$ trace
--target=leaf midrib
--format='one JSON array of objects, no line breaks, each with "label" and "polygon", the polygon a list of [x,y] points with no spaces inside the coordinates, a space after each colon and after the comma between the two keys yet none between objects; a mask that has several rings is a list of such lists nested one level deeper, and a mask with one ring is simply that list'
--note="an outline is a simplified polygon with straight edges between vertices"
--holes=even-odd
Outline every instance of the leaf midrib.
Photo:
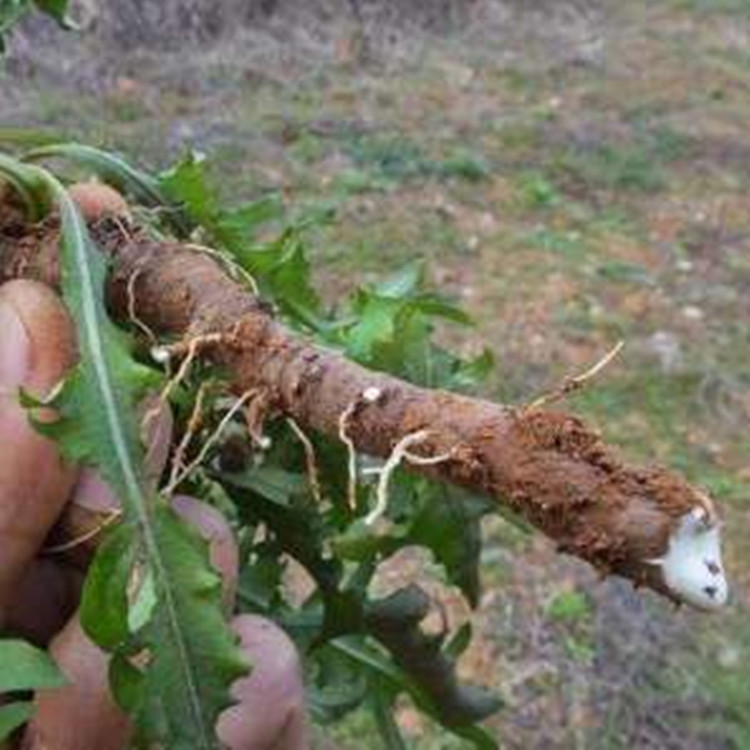
[{"label": "leaf midrib", "polygon": [[151,519],[135,469],[132,455],[119,421],[117,405],[98,325],[95,287],[87,257],[88,233],[72,200],[62,186],[54,179],[53,186],[59,202],[64,225],[73,232],[76,265],[78,270],[77,279],[81,285],[81,312],[83,317],[85,348],[96,375],[96,384],[104,403],[108,429],[117,455],[129,507],[136,514],[138,523],[144,538],[149,559],[154,566],[160,588],[169,629],[174,635],[173,643],[179,652],[181,665],[189,697],[190,709],[201,732],[202,746],[209,750],[214,746],[203,720],[198,688],[189,663],[189,651],[181,628],[167,574],[151,524]]}]

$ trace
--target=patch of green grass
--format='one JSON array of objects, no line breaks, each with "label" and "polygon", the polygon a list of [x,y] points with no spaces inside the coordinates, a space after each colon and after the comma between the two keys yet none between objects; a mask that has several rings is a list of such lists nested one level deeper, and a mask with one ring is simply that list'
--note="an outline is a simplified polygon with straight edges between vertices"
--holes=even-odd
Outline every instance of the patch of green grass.
[{"label": "patch of green grass", "polygon": [[343,170],[336,175],[333,184],[333,188],[335,192],[345,195],[355,195],[373,192],[386,192],[394,187],[394,183],[386,178],[362,169],[353,168]]},{"label": "patch of green grass", "polygon": [[[723,617],[720,629],[708,625],[702,639],[700,650],[684,655],[680,665],[683,671],[699,675],[700,700],[710,699],[714,707],[711,711],[697,712],[688,717],[689,725],[699,731],[710,732],[718,741],[725,740],[720,746],[741,750],[750,747],[750,683],[748,679],[747,666],[750,661],[750,634],[746,626],[747,608],[740,605],[728,616]],[[684,682],[678,675],[672,688],[678,694],[684,687]]]},{"label": "patch of green grass", "polygon": [[363,135],[345,140],[341,146],[343,151],[353,162],[358,169],[369,171],[376,178],[402,182],[410,180],[434,178],[441,179],[459,178],[472,182],[477,182],[489,176],[489,167],[477,154],[462,148],[457,148],[443,158],[434,157],[426,151],[424,147],[404,136]]},{"label": "patch of green grass", "polygon": [[428,176],[432,173],[433,165],[421,147],[409,139],[401,136],[362,136],[351,140],[343,145],[343,150],[352,160],[357,167],[371,170],[383,177],[398,181],[406,180],[411,178]]},{"label": "patch of green grass", "polygon": [[520,121],[502,125],[494,132],[494,138],[499,156],[507,160],[511,158],[537,158],[542,138],[542,131],[538,124],[525,121]]},{"label": "patch of green grass", "polygon": [[562,201],[562,195],[553,183],[543,174],[539,172],[530,172],[522,175],[520,182],[520,188],[521,200],[524,206],[533,209],[543,209],[558,206]]},{"label": "patch of green grass", "polygon": [[573,660],[584,663],[590,663],[595,656],[595,647],[592,629],[593,606],[586,594],[573,588],[557,594],[547,606],[545,612],[547,619],[554,623],[564,631],[561,640],[566,655]]},{"label": "patch of green grass", "polygon": [[329,267],[335,267],[338,279],[349,275],[352,286],[367,273],[388,271],[418,257],[432,258],[437,257],[445,258],[463,251],[463,239],[452,222],[429,210],[409,213],[408,222],[401,211],[384,214],[380,212],[366,218],[367,228],[363,229],[363,221],[356,213],[352,215],[342,208],[340,220],[328,226],[316,229],[314,239],[317,260],[321,261]]},{"label": "patch of green grass", "polygon": [[586,151],[578,150],[568,152],[561,161],[561,166],[570,171],[594,187],[615,190],[650,192],[657,192],[665,187],[666,179],[660,167],[646,150],[639,147],[624,145],[603,144]]},{"label": "patch of green grass", "polygon": [[580,231],[574,230],[563,231],[544,227],[532,232],[526,239],[529,244],[542,250],[573,260],[580,260],[585,257],[588,251],[588,245],[584,236]]},{"label": "patch of green grass", "polygon": [[[695,373],[668,376],[655,369],[636,367],[617,379],[611,373],[608,378],[594,383],[573,398],[577,409],[592,416],[603,428],[613,442],[619,442],[643,455],[645,451],[650,452],[657,442],[676,446],[684,443],[684,432],[689,419],[695,419],[696,396],[701,376]],[[635,426],[630,422],[624,423],[630,415],[636,415],[642,420]],[[648,447],[649,436],[653,437],[652,445]]]},{"label": "patch of green grass", "polygon": [[750,0],[675,0],[674,4],[676,8],[687,11],[716,14],[750,14]]},{"label": "patch of green grass", "polygon": [[444,159],[437,164],[437,174],[444,179],[451,178],[458,178],[474,183],[489,178],[491,170],[486,161],[478,155],[464,148],[457,148]]},{"label": "patch of green grass", "polygon": [[290,157],[305,164],[312,164],[323,159],[330,148],[324,140],[312,134],[306,133],[301,135],[289,146],[288,151]]},{"label": "patch of green grass", "polygon": [[711,454],[692,444],[688,439],[689,427],[699,422],[705,424],[710,417],[698,396],[703,375],[699,372],[688,372],[678,375],[666,375],[650,368],[641,367],[616,380],[608,379],[595,383],[574,398],[576,410],[592,417],[592,421],[603,429],[607,438],[614,444],[622,446],[628,454],[638,459],[665,463],[684,474],[689,480],[705,486],[714,496],[723,501],[738,501],[746,496],[746,486],[730,472],[717,465]]},{"label": "patch of green grass", "polygon": [[659,125],[643,131],[641,137],[649,153],[653,158],[666,163],[678,160],[686,156],[690,143],[689,138],[669,127]]},{"label": "patch of green grass", "polygon": [[568,657],[576,661],[587,664],[592,662],[595,656],[596,652],[595,646],[591,638],[584,638],[573,636],[569,636],[564,639],[563,644]]},{"label": "patch of green grass", "polygon": [[616,191],[652,193],[666,189],[668,182],[666,168],[686,154],[688,141],[685,137],[668,128],[662,126],[647,128],[636,123],[635,131],[630,139],[619,141],[612,140],[595,143],[585,148],[577,147],[569,149],[553,161],[552,168],[564,179],[566,173],[575,177],[594,188]]},{"label": "patch of green grass", "polygon": [[105,110],[107,119],[110,119],[117,123],[132,123],[143,119],[149,117],[150,113],[148,107],[142,98],[131,96],[126,96],[117,94],[113,94],[102,99],[102,104]]},{"label": "patch of green grass", "polygon": [[568,590],[560,593],[550,602],[546,609],[546,614],[549,619],[558,622],[571,624],[589,619],[592,613],[592,608],[591,603],[585,593],[575,590]]},{"label": "patch of green grass", "polygon": [[597,266],[596,271],[599,276],[607,280],[622,283],[628,283],[651,286],[655,285],[656,281],[652,274],[643,265],[616,260],[605,260]]}]

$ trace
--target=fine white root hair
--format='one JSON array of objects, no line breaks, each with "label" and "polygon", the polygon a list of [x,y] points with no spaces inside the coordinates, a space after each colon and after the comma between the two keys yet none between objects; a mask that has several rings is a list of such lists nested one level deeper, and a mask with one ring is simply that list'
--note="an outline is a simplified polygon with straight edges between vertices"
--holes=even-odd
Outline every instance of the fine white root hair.
[{"label": "fine white root hair", "polygon": [[264,432],[264,426],[269,407],[269,398],[267,392],[259,391],[256,397],[252,399],[245,409],[243,409],[247,431],[252,441],[257,448],[262,451],[266,451],[270,449],[273,441]]},{"label": "fine white root hair", "polygon": [[176,488],[185,481],[193,471],[203,463],[210,450],[220,437],[233,418],[245,405],[250,400],[258,394],[258,389],[254,388],[249,390],[237,399],[219,423],[214,431],[206,440],[194,460],[187,466],[173,479],[172,479],[162,491],[161,494],[167,497],[171,496]]},{"label": "fine white root hair", "polygon": [[58,554],[75,549],[101,534],[106,529],[122,517],[123,512],[120,508],[110,510],[101,522],[88,531],[66,542],[46,547],[41,550],[43,554]]},{"label": "fine white root hair", "polygon": [[309,486],[313,496],[318,504],[322,504],[322,496],[318,474],[315,449],[311,440],[298,424],[292,417],[288,417],[286,421],[302,444],[305,454]]},{"label": "fine white root hair", "polygon": [[703,507],[695,507],[681,518],[670,538],[667,552],[663,557],[650,561],[654,565],[660,566],[665,584],[679,600],[705,610],[716,610],[725,605],[728,599],[728,583],[722,563],[721,550],[720,525]]},{"label": "fine white root hair", "polygon": [[255,279],[249,272],[226,253],[217,250],[207,246],[195,243],[190,243],[183,246],[192,251],[207,255],[222,264],[232,278],[239,281],[245,281],[252,292],[255,296],[259,296],[259,288]]},{"label": "fine white root hair", "polygon": [[172,485],[183,470],[185,465],[185,457],[190,444],[193,438],[199,429],[202,417],[202,411],[207,385],[207,383],[202,383],[197,393],[191,414],[189,418],[185,432],[176,450],[173,458],[169,476],[168,485]]},{"label": "fine white root hair", "polygon": [[[144,430],[148,430],[152,420],[157,417],[163,404],[167,404],[173,391],[185,378],[197,354],[198,346],[197,340],[193,339],[188,349],[187,354],[183,360],[176,374],[170,378],[160,394],[157,402],[152,408],[147,411],[142,420],[142,425]],[[151,352],[152,356],[156,361],[160,361],[168,366],[171,358],[168,347],[154,347]]]},{"label": "fine white root hair", "polygon": [[387,509],[389,484],[394,471],[398,468],[402,461],[406,460],[413,464],[422,466],[433,465],[447,461],[454,455],[455,449],[440,455],[429,457],[418,456],[409,452],[409,448],[422,442],[430,436],[430,430],[422,429],[404,436],[395,446],[382,468],[376,470],[379,476],[376,492],[376,504],[364,520],[366,525],[372,525],[380,519]]},{"label": "fine white root hair", "polygon": [[227,341],[232,336],[225,333],[208,333],[195,336],[187,341],[167,346],[156,346],[151,349],[151,356],[157,362],[164,365],[168,368],[173,357],[185,355],[180,365],[174,376],[170,378],[160,394],[157,404],[146,413],[142,421],[144,428],[148,427],[150,423],[157,415],[162,405],[167,403],[173,391],[186,377],[195,359],[200,354],[200,349]]},{"label": "fine white root hair", "polygon": [[349,419],[356,409],[359,402],[356,400],[349,404],[339,417],[338,432],[340,440],[346,445],[348,453],[348,476],[347,499],[349,508],[353,510],[356,508],[357,490],[357,455],[354,443],[347,433],[347,424]]},{"label": "fine white root hair", "polygon": [[620,341],[598,361],[584,372],[574,376],[567,376],[556,389],[549,393],[543,394],[525,407],[524,411],[532,411],[561,400],[584,387],[588,382],[604,370],[618,355],[625,345],[625,341]]},{"label": "fine white root hair", "polygon": [[[127,300],[128,318],[137,328],[143,332],[151,343],[152,347],[152,357],[154,351],[160,349],[158,343],[158,339],[150,327],[137,315],[136,306],[136,297],[135,286],[142,271],[142,261],[129,277],[127,285]],[[159,364],[169,364],[169,357]]]}]

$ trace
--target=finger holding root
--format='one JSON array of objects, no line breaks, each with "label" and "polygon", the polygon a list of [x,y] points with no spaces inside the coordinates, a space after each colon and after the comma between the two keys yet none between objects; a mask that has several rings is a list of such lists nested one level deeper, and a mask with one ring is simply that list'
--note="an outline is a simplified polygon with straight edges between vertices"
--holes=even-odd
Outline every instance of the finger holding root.
[{"label": "finger holding root", "polygon": [[232,530],[223,515],[215,508],[190,496],[178,495],[173,498],[172,505],[177,514],[196,528],[209,546],[209,555],[210,563],[222,577],[223,595],[225,606],[230,612],[234,604],[237,580],[239,573],[239,551]]},{"label": "finger holding root", "polygon": [[233,620],[232,628],[240,636],[242,651],[252,665],[252,670],[249,675],[235,682],[231,692],[237,703],[222,714],[217,725],[217,731],[220,741],[231,750],[305,750],[309,747],[304,688],[299,657],[294,645],[288,636],[274,623],[256,615],[240,615]]},{"label": "finger holding root", "polygon": [[[51,642],[50,651],[69,683],[60,688],[38,692],[35,698],[35,710],[21,745],[21,750],[120,750],[125,747],[132,733],[131,722],[111,697],[108,684],[109,657],[92,642],[83,630],[77,612],[60,634]],[[191,498],[177,498],[175,510],[184,518],[194,525],[209,544],[209,554],[212,564],[222,576],[226,591],[233,591],[236,583],[238,553],[230,527],[217,510]]]},{"label": "finger holding root", "polygon": [[132,734],[131,722],[116,704],[111,696],[108,685],[109,657],[84,634],[77,613],[51,644],[50,653],[69,682],[59,689],[39,691],[35,697],[34,715],[24,734],[20,750],[111,750],[123,750]]},{"label": "finger holding root", "polygon": [[[24,388],[40,398],[45,398],[64,376],[75,357],[73,330],[65,309],[52,290],[36,282],[16,281],[6,284],[0,291],[0,434],[3,438],[0,453],[0,627],[4,618],[3,611],[15,598],[19,584],[63,507],[76,474],[74,468],[63,463],[56,445],[42,436],[30,423],[28,414],[19,404],[20,389]],[[36,409],[36,419],[50,419],[49,411]]]}]

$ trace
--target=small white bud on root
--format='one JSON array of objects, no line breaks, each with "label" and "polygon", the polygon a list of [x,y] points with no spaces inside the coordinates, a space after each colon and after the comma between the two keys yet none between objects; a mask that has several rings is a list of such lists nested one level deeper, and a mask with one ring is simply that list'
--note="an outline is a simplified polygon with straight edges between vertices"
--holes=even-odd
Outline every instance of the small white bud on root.
[{"label": "small white bud on root", "polygon": [[682,517],[670,539],[668,549],[664,557],[652,561],[653,564],[661,566],[664,581],[672,593],[680,600],[704,610],[716,610],[725,605],[728,598],[728,585],[721,558],[720,528],[717,522],[711,518],[704,508],[695,508]]},{"label": "small white bud on root", "polygon": [[370,403],[375,403],[382,397],[382,391],[378,388],[373,386],[365,389],[362,394],[362,398],[365,402]]},{"label": "small white bud on root", "polygon": [[150,355],[153,361],[159,364],[167,364],[171,358],[171,354],[168,348],[164,346],[153,346],[150,351]]}]

